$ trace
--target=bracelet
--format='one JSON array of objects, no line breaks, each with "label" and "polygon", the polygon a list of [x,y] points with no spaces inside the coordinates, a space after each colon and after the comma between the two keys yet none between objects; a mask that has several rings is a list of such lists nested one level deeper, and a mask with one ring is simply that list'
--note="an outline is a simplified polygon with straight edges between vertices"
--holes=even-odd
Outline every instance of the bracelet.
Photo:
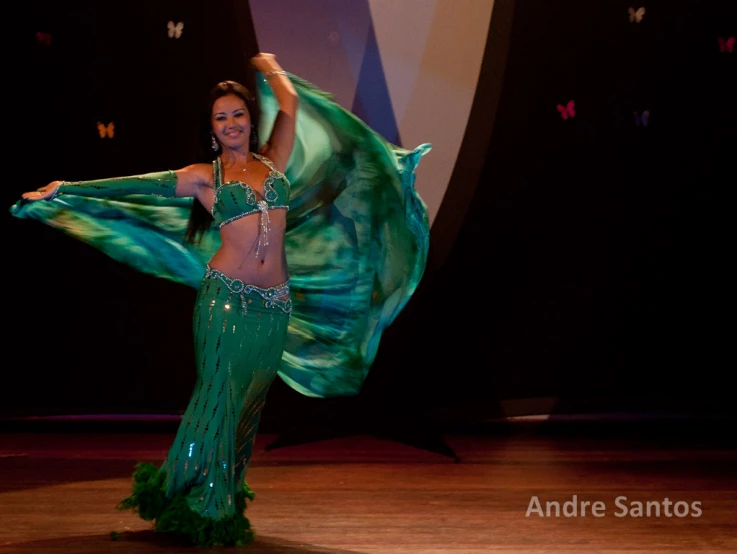
[{"label": "bracelet", "polygon": [[266,78],[276,75],[287,75],[287,72],[283,70],[276,70],[272,71],[269,71],[264,74]]}]

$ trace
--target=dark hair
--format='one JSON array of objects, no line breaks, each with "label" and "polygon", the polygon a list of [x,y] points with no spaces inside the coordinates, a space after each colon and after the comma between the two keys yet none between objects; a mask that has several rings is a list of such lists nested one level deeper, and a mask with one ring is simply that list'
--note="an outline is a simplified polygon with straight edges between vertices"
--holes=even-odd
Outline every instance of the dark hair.
[{"label": "dark hair", "polygon": [[[202,113],[195,156],[201,162],[207,161],[211,162],[217,157],[219,150],[214,152],[212,148],[211,119],[213,106],[217,99],[229,95],[235,95],[244,101],[248,110],[252,126],[249,148],[250,152],[258,152],[260,145],[258,131],[260,116],[260,110],[257,99],[245,86],[235,81],[227,80],[219,83],[209,91],[206,108]],[[197,201],[193,201],[185,235],[185,242],[194,243],[200,242],[204,233],[210,228],[213,222],[213,216]]]}]

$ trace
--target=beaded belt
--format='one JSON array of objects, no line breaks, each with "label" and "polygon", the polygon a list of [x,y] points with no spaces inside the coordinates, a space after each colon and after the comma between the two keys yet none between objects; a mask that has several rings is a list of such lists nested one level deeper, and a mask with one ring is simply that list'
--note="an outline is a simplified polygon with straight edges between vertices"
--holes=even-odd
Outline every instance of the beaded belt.
[{"label": "beaded belt", "polygon": [[266,308],[276,307],[289,315],[292,310],[292,304],[290,296],[290,290],[289,281],[280,284],[272,287],[264,288],[245,283],[239,279],[234,279],[229,277],[220,271],[212,268],[208,265],[204,278],[218,279],[225,284],[230,291],[241,296],[244,314],[247,312],[247,300],[246,296],[252,293],[258,294],[263,300],[263,306]]}]

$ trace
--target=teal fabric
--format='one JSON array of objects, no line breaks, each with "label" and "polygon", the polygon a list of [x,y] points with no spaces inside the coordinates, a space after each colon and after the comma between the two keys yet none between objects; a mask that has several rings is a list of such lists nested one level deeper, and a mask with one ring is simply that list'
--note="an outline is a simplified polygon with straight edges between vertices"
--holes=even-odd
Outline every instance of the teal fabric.
[{"label": "teal fabric", "polygon": [[[426,143],[409,150],[394,146],[312,84],[292,74],[288,75],[300,96],[295,146],[284,173],[292,186],[287,220],[286,243],[293,307],[278,375],[297,392],[314,397],[348,396],[358,394],[375,358],[383,332],[392,323],[414,293],[425,269],[429,245],[429,222],[427,208],[415,189],[415,168],[431,147]],[[54,200],[35,202],[18,201],[10,210],[16,217],[39,220],[95,247],[115,259],[148,274],[198,288],[208,261],[221,243],[215,226],[197,246],[183,243],[191,199],[133,195],[106,198],[79,196],[67,192]],[[262,110],[260,137],[268,137],[278,110],[278,103],[266,82],[260,78],[257,92]]]}]

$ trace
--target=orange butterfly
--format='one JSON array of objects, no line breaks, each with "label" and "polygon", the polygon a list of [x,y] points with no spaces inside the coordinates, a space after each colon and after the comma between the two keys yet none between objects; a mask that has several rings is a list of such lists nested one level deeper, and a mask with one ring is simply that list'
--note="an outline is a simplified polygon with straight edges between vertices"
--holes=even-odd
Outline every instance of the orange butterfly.
[{"label": "orange butterfly", "polygon": [[101,123],[102,122],[97,122],[97,128],[101,139],[106,137],[111,138],[115,137],[114,136],[114,122],[110,122],[107,126]]},{"label": "orange butterfly", "polygon": [[633,7],[629,7],[628,10],[629,17],[629,21],[632,22],[640,23],[645,15],[646,11],[645,7],[639,7],[636,11]]}]

